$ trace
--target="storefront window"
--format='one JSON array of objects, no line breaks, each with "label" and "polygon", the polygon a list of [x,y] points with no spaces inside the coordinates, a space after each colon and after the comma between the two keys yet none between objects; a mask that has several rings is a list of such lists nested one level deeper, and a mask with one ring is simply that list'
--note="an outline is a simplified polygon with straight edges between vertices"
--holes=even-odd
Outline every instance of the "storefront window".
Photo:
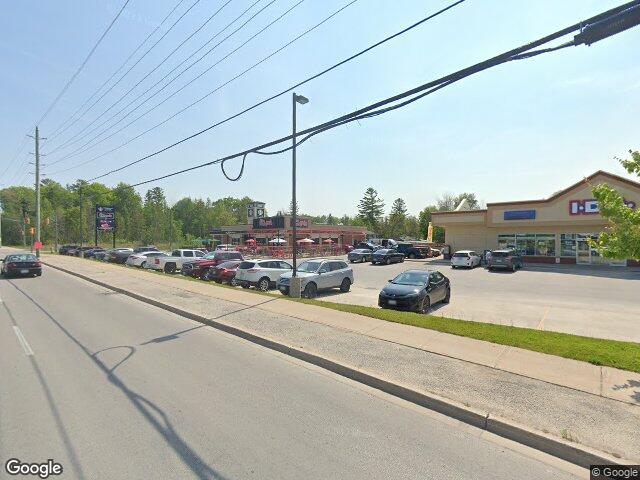
[{"label": "storefront window", "polygon": [[516,248],[520,254],[530,256],[538,255],[539,256],[556,256],[555,234],[505,234],[503,235],[498,235],[498,247],[502,249],[505,248]]},{"label": "storefront window", "polygon": [[576,257],[576,234],[561,234],[561,256],[568,257]]},{"label": "storefront window", "polygon": [[555,235],[548,235],[536,234],[536,255],[545,256],[555,256]]},{"label": "storefront window", "polygon": [[500,249],[504,249],[510,247],[515,247],[516,243],[515,239],[515,235],[498,235],[498,248]]},{"label": "storefront window", "polygon": [[531,234],[517,234],[516,237],[516,247],[520,254],[525,255],[535,255],[536,248],[535,235]]}]

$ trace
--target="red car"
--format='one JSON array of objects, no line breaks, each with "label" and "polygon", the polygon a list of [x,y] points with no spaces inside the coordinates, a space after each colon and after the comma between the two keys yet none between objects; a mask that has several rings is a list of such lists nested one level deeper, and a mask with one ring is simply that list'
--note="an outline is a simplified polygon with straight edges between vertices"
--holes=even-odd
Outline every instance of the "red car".
[{"label": "red car", "polygon": [[222,251],[218,250],[208,254],[201,258],[193,262],[186,263],[182,265],[181,273],[186,276],[190,276],[196,278],[203,278],[210,268],[221,264],[222,263],[234,260],[242,261],[244,258],[240,252],[234,251]]},{"label": "red car", "polygon": [[225,262],[213,267],[210,267],[202,278],[206,280],[211,280],[217,283],[228,283],[235,286],[235,277],[238,267],[242,262],[238,260]]}]

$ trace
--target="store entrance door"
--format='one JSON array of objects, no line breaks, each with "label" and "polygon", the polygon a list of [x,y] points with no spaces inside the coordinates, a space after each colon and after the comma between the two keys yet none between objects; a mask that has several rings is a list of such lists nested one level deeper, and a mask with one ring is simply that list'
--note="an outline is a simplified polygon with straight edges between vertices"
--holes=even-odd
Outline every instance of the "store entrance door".
[{"label": "store entrance door", "polygon": [[579,235],[581,236],[577,236],[576,255],[576,264],[591,264],[591,249],[588,243],[586,236]]},{"label": "store entrance door", "polygon": [[589,245],[589,239],[594,240],[598,239],[598,234],[576,234],[576,264],[598,265],[607,263],[607,259],[603,258],[597,250]]}]

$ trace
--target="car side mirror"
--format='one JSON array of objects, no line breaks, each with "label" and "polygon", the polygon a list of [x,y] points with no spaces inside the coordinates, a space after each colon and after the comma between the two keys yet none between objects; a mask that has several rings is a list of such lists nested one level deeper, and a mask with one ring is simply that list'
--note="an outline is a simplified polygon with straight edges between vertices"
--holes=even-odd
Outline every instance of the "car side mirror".
[{"label": "car side mirror", "polygon": [[389,279],[388,282],[388,283],[392,283],[393,281],[393,279]]}]

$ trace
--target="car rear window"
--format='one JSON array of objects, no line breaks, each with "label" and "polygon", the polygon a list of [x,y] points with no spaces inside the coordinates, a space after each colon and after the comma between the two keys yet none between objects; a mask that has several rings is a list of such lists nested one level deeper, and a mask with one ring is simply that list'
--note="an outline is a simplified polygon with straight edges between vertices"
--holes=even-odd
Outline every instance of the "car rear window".
[{"label": "car rear window", "polygon": [[457,252],[459,253],[454,253],[453,256],[455,258],[468,258],[469,256],[469,254],[467,253],[461,253]]},{"label": "car rear window", "polygon": [[5,261],[8,263],[11,262],[34,262],[38,261],[38,260],[35,255],[27,254],[23,254],[21,255],[12,255],[7,257]]},{"label": "car rear window", "polygon": [[241,269],[250,269],[252,268],[257,264],[254,262],[243,261],[245,262],[241,262],[238,268]]},{"label": "car rear window", "polygon": [[494,252],[492,252],[491,255],[495,257],[507,257],[513,255],[513,253],[512,252],[496,251]]}]

